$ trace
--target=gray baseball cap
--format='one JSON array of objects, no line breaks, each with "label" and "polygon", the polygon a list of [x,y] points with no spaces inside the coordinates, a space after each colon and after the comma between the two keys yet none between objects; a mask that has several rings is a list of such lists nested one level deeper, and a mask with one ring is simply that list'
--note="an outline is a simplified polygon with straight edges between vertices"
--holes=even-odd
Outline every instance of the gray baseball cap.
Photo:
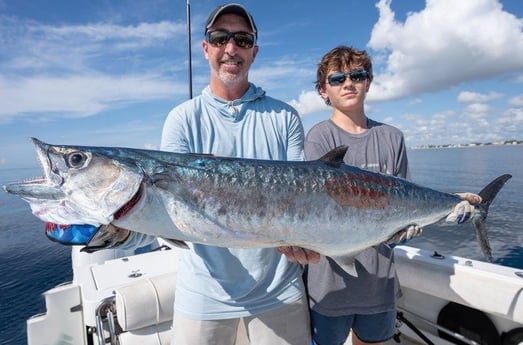
[{"label": "gray baseball cap", "polygon": [[250,26],[252,31],[257,39],[257,29],[252,16],[243,5],[235,3],[230,3],[228,4],[224,4],[219,6],[211,12],[206,22],[205,33],[207,33],[207,31],[215,22],[220,15],[230,13],[238,15],[244,17],[247,22]]}]

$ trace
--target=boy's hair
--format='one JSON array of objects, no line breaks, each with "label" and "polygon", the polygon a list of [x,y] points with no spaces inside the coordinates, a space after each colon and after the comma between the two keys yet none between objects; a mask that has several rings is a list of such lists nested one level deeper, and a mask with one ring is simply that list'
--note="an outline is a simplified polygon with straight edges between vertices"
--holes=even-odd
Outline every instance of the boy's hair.
[{"label": "boy's hair", "polygon": [[369,81],[373,80],[372,64],[371,59],[365,50],[357,50],[351,47],[345,46],[338,46],[327,53],[323,56],[318,66],[317,73],[317,78],[315,84],[316,89],[319,93],[321,89],[325,89],[329,71],[334,71],[347,72],[356,68],[364,68],[369,74]]}]

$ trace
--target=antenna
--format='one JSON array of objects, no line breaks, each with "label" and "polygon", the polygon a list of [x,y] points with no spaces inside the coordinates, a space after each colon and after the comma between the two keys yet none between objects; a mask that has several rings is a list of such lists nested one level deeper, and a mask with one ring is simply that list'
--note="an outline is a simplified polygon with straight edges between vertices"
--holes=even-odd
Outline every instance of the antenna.
[{"label": "antenna", "polygon": [[189,99],[192,99],[193,95],[192,86],[192,62],[191,41],[191,31],[190,10],[190,2],[191,1],[187,0],[186,7],[187,27],[188,49],[188,69]]}]

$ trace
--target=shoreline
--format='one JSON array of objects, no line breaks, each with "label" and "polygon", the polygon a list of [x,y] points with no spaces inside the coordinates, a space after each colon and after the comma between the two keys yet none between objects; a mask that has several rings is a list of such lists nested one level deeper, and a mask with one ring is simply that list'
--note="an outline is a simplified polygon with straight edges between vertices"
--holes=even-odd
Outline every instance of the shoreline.
[{"label": "shoreline", "polygon": [[413,150],[439,149],[469,148],[486,147],[491,146],[516,146],[523,145],[523,141],[512,140],[514,141],[497,142],[491,143],[480,143],[458,144],[453,144],[431,145],[423,145],[408,147],[408,149]]}]

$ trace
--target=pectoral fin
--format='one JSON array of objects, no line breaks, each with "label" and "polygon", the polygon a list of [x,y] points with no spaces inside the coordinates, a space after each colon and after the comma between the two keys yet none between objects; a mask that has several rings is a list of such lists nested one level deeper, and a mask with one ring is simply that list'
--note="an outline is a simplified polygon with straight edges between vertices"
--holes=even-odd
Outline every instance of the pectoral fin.
[{"label": "pectoral fin", "polygon": [[186,242],[179,240],[173,239],[169,239],[165,238],[163,239],[176,247],[183,249],[189,249],[189,247]]},{"label": "pectoral fin", "polygon": [[331,257],[332,260],[341,268],[348,274],[355,277],[359,277],[355,267],[354,261],[354,257],[352,256],[343,256],[341,257]]}]

